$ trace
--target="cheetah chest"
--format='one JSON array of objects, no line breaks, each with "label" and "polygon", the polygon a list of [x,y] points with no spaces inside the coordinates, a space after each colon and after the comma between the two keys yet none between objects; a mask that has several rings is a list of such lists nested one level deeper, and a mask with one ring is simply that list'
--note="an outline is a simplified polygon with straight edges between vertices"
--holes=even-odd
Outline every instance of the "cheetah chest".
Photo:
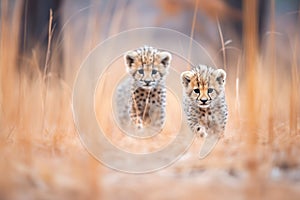
[{"label": "cheetah chest", "polygon": [[159,87],[148,90],[142,88],[138,88],[133,91],[132,94],[132,102],[131,104],[133,113],[137,116],[132,116],[142,119],[144,125],[149,125],[149,124],[162,126],[161,125],[163,120],[164,120],[165,112],[165,101],[166,97],[164,88]]},{"label": "cheetah chest", "polygon": [[198,108],[198,111],[197,109],[196,114],[199,116],[197,117],[199,121],[197,122],[199,123],[206,127],[207,128],[209,128],[216,125],[217,123],[218,125],[218,119],[215,112],[211,109],[210,108],[206,109]]}]

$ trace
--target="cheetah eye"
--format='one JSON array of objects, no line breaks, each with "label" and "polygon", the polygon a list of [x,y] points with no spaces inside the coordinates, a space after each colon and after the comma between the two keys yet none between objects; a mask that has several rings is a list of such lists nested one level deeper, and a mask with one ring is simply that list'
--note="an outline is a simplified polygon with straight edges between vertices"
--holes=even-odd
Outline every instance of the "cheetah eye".
[{"label": "cheetah eye", "polygon": [[144,70],[143,69],[139,69],[138,71],[140,74],[144,74]]},{"label": "cheetah eye", "polygon": [[212,93],[214,89],[210,88],[208,88],[208,93]]},{"label": "cheetah eye", "polygon": [[198,89],[194,89],[194,92],[198,94],[200,93],[200,90]]},{"label": "cheetah eye", "polygon": [[152,75],[158,74],[157,73],[158,71],[154,69],[152,71]]}]

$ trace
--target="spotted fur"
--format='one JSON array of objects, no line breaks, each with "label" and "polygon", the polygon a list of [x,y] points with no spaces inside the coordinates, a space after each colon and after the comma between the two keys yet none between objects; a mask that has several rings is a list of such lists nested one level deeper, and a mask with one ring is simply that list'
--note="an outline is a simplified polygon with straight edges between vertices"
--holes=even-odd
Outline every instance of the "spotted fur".
[{"label": "spotted fur", "polygon": [[200,134],[200,136],[205,136],[209,135],[216,134],[221,138],[224,134],[225,128],[227,121],[228,112],[225,97],[225,88],[226,72],[221,69],[216,69],[203,65],[198,65],[190,71],[186,71],[181,74],[181,78],[182,84],[184,91],[184,95],[183,101],[184,111],[187,117],[188,124],[194,133]]},{"label": "spotted fur", "polygon": [[124,82],[118,87],[118,94],[117,94],[120,119],[124,123],[130,123],[139,129],[150,126],[158,129],[162,128],[165,120],[166,106],[166,91],[165,80],[171,60],[171,54],[167,52],[156,49],[152,47],[145,46],[138,49],[127,52],[124,56],[125,62],[127,69],[128,76]]}]

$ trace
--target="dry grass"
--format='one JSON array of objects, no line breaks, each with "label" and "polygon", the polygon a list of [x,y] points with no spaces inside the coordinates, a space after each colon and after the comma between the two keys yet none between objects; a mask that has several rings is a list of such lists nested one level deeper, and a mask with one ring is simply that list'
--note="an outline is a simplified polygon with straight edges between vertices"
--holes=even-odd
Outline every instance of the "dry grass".
[{"label": "dry grass", "polygon": [[[40,52],[36,48],[31,57],[23,57],[18,54],[20,5],[16,4],[9,13],[9,1],[1,1],[0,56],[0,150],[0,199],[172,199],[217,199],[226,197],[233,199],[300,199],[300,171],[300,127],[299,56],[299,31],[286,36],[284,42],[288,41],[290,45],[280,45],[281,38],[276,37],[275,16],[271,18],[271,27],[264,46],[260,49],[257,43],[257,22],[250,13],[256,12],[255,1],[245,1],[249,5],[244,13],[245,32],[244,49],[237,51],[222,42],[221,54],[228,57],[225,64],[228,68],[227,94],[230,111],[230,117],[225,139],[221,141],[211,155],[204,160],[197,160],[201,140],[197,139],[187,154],[174,165],[156,173],[141,175],[122,174],[105,168],[86,152],[79,141],[73,122],[71,107],[72,86],[77,69],[85,56],[104,36],[95,34],[102,23],[108,19],[108,13],[102,14],[100,22],[96,12],[90,12],[86,22],[76,18],[76,24],[87,24],[86,36],[80,49],[72,42],[79,27],[64,25],[63,42],[53,47],[52,51],[63,46],[65,59],[64,64],[65,77],[61,78],[51,70],[56,61],[46,62],[49,67],[49,73],[40,73],[37,61]],[[142,148],[149,144],[150,150],[159,147],[172,136],[171,122],[165,136],[158,141],[153,140],[148,143],[139,143],[114,133],[115,127],[111,127],[107,117],[99,112],[98,119],[104,126],[112,140],[123,148],[134,151],[150,151]],[[118,32],[126,4],[119,3],[117,7],[122,11],[114,13],[111,27],[107,27],[109,34]],[[104,87],[95,95],[100,99],[113,92]],[[283,49],[289,56],[287,60],[281,58],[278,48]],[[197,11],[190,0],[187,5]],[[170,100],[169,107],[178,105]],[[111,104],[104,98],[103,105]],[[216,12],[207,10],[214,17]],[[176,70],[186,70],[184,66]],[[208,3],[206,8],[213,9]],[[116,78],[106,76],[108,80]],[[118,73],[113,70],[111,74]],[[113,5],[107,4],[107,8]]]}]

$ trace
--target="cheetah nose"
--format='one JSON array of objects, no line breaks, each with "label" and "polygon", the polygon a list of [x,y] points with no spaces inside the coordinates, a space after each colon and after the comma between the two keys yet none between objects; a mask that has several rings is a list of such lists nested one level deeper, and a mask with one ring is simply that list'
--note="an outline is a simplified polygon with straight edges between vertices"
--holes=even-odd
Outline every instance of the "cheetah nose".
[{"label": "cheetah nose", "polygon": [[148,85],[152,82],[150,81],[144,80],[146,81],[143,81],[147,84],[145,85]]},{"label": "cheetah nose", "polygon": [[200,99],[200,101],[204,104],[209,100],[206,99]]}]

